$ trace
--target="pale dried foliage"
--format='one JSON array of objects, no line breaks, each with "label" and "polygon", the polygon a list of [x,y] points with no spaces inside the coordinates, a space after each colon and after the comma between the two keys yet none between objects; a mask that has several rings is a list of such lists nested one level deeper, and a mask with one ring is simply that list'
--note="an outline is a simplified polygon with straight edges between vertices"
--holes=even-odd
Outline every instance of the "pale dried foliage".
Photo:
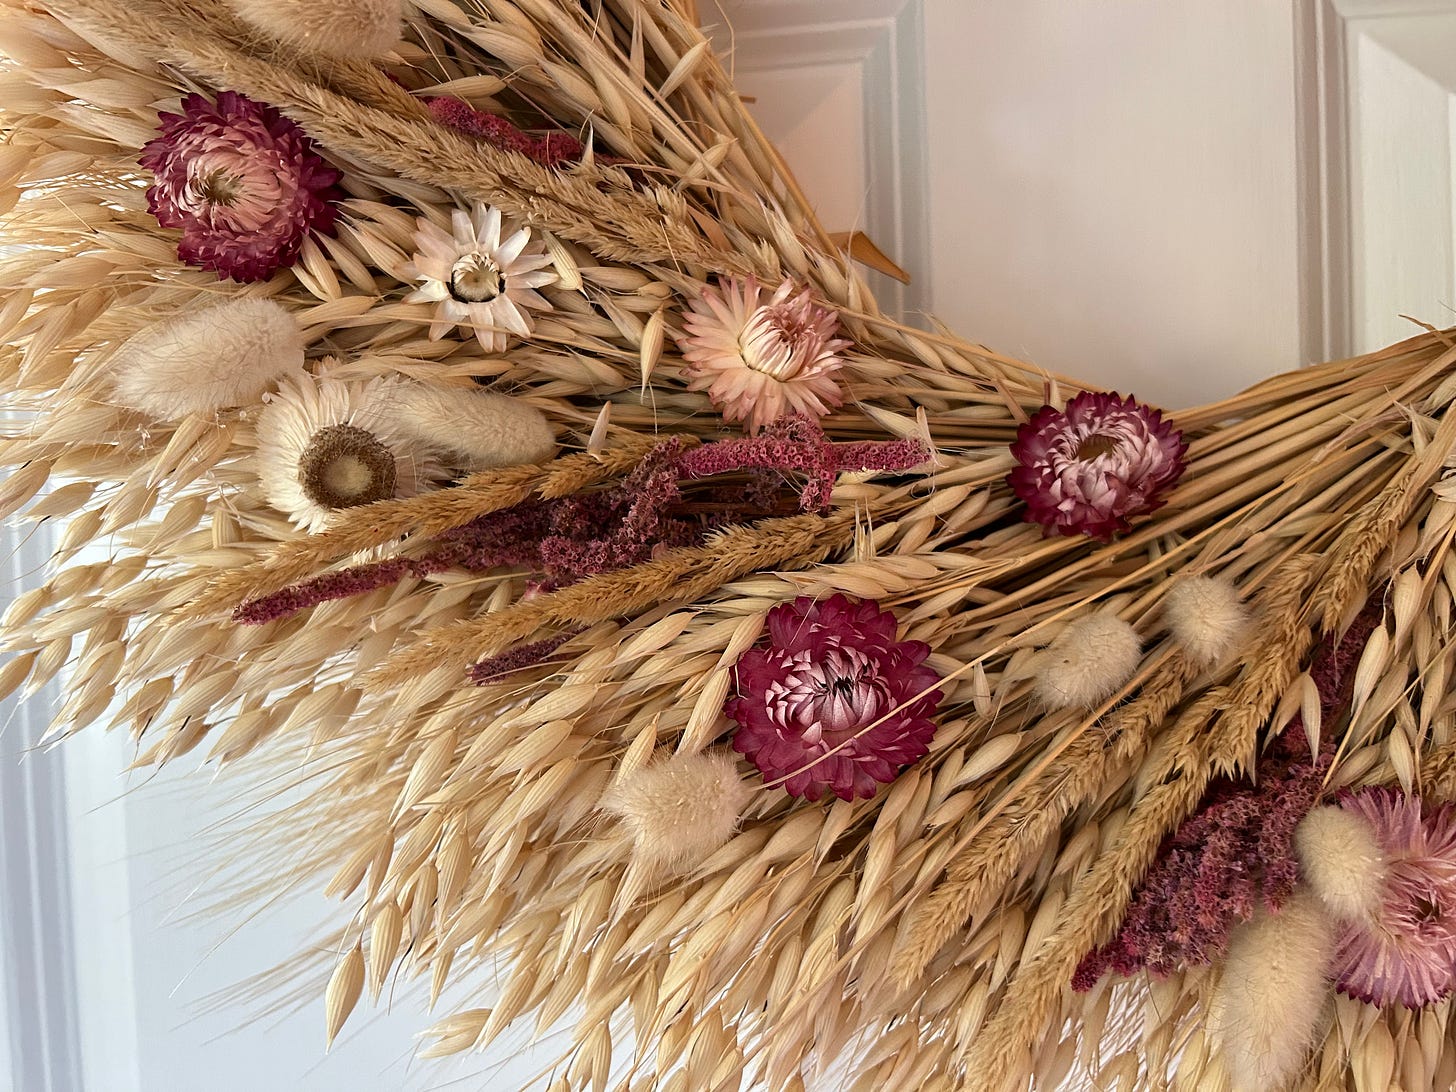
[{"label": "pale dried foliage", "polygon": [[[1040,1088],[1225,1088],[1229,1079],[1202,1027],[1210,985],[1204,972],[1071,994],[1066,983],[1081,955],[1110,936],[1157,847],[1219,773],[1248,770],[1265,729],[1300,708],[1309,649],[1386,585],[1387,616],[1358,667],[1352,718],[1321,729],[1340,736],[1330,787],[1386,782],[1456,794],[1450,638],[1456,506],[1432,492],[1456,439],[1456,355],[1441,334],[1272,380],[1226,402],[1173,415],[1192,442],[1187,479],[1157,516],[1111,545],[1050,538],[1023,524],[1003,482],[1015,426],[1043,402],[1048,376],[963,341],[896,324],[829,241],[681,6],[638,0],[416,0],[388,68],[487,110],[528,108],[590,142],[589,161],[556,172],[443,129],[382,72],[249,31],[221,0],[0,0],[1,85],[9,140],[0,150],[6,237],[30,244],[0,263],[0,391],[22,418],[0,442],[0,514],[65,522],[53,572],[6,613],[0,689],[33,688],[69,670],[58,736],[97,722],[132,734],[142,764],[203,750],[216,765],[267,764],[309,792],[236,843],[240,902],[321,877],[344,904],[332,942],[285,970],[296,998],[324,996],[328,1035],[398,973],[480,997],[435,1026],[432,1054],[484,1048],[519,1020],[543,1030],[574,1017],[560,1088],[801,1089],[835,1057],[854,1058],[853,1089]],[[845,476],[828,512],[767,521],[532,599],[521,574],[442,572],[253,628],[226,619],[240,601],[350,561],[411,547],[490,510],[596,487],[631,470],[656,432],[714,438],[720,420],[683,382],[672,339],[685,300],[723,272],[803,280],[840,311],[855,346],[845,370],[846,408],[824,421],[835,441],[930,435],[939,460],[915,480]],[[295,314],[310,362],[337,356],[341,379],[401,376],[445,390],[479,377],[541,411],[568,453],[549,464],[484,470],[458,486],[349,513],[323,534],[303,537],[261,499],[251,468],[257,407],[156,422],[110,402],[117,350],[152,323],[241,295],[275,301]],[[837,590],[878,599],[933,648],[946,695],[931,753],[871,801],[809,805],[757,791],[736,834],[694,866],[624,900],[630,845],[596,803],[665,748],[692,755],[721,739],[732,666],[777,602]],[[274,103],[305,126],[346,173],[339,238],[309,242],[296,269],[245,290],[183,265],[147,210],[136,151],[186,88],[226,86]],[[400,303],[416,214],[443,223],[457,197],[486,199],[544,232],[559,278],[531,339],[497,358],[460,339],[428,340],[429,306]],[[1034,657],[1095,611],[1155,636],[1175,572],[1235,586],[1259,621],[1225,660],[1157,638],[1126,680],[1082,706],[1051,711],[1036,696]],[[1448,1005],[1391,1014],[1343,1002],[1300,1078],[1310,1088],[1448,1087],[1456,1078]],[[578,631],[546,665],[479,689],[462,685],[469,659],[559,629]],[[636,1056],[614,1045],[630,1023]]]}]

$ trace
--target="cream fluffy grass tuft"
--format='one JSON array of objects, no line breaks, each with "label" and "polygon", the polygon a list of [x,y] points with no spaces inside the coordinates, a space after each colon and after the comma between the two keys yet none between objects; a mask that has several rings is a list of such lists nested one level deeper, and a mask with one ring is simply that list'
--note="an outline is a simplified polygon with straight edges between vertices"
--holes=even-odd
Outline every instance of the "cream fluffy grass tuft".
[{"label": "cream fluffy grass tuft", "polygon": [[282,377],[303,372],[305,343],[297,323],[286,308],[271,300],[239,299],[148,327],[135,335],[116,352],[109,365],[113,402],[162,420],[174,420],[192,413],[203,413],[260,403],[265,393]]},{"label": "cream fluffy grass tuft", "polygon": [[1240,599],[1239,592],[1230,581],[1222,578],[1196,576],[1176,581],[1164,601],[1164,615],[1173,637],[1195,661],[1204,666],[1213,666],[1222,662],[1238,648],[1249,632],[1250,612]]},{"label": "cream fluffy grass tuft", "polygon": [[1254,919],[1238,927],[1233,934],[1223,972],[1209,1005],[1208,1025],[1231,1080],[1233,1092],[1274,1092],[1287,1087],[1304,1063],[1319,1034],[1331,990],[1325,973],[1334,944],[1334,925],[1315,895],[1301,890],[1288,900],[1277,914],[1259,910]]},{"label": "cream fluffy grass tuft", "polygon": [[1385,856],[1370,822],[1362,816],[1338,806],[1324,806],[1313,809],[1300,823],[1295,834],[1295,844],[1303,879],[1332,915],[1343,921],[1368,920],[1380,907],[1385,889]]},{"label": "cream fluffy grass tuft", "polygon": [[528,402],[508,395],[465,388],[443,388],[410,382],[396,386],[389,391],[390,413],[398,426],[418,436],[433,448],[457,457],[459,468],[472,471],[502,466],[543,462],[553,457],[557,450],[556,437],[544,414]]},{"label": "cream fluffy grass tuft", "polygon": [[401,40],[402,6],[399,0],[231,0],[234,9],[245,21],[267,34],[287,44],[338,57],[373,58],[390,51]]},{"label": "cream fluffy grass tuft", "polygon": [[1035,694],[1042,703],[1052,709],[1092,706],[1116,693],[1131,678],[1141,658],[1141,640],[1131,625],[1110,611],[1100,610],[1073,620],[1033,662]]},{"label": "cream fluffy grass tuft", "polygon": [[633,843],[634,865],[653,878],[663,878],[689,870],[727,842],[736,830],[740,815],[753,790],[739,775],[734,757],[720,751],[695,754],[678,754],[623,776],[602,798],[601,809],[618,817]]}]

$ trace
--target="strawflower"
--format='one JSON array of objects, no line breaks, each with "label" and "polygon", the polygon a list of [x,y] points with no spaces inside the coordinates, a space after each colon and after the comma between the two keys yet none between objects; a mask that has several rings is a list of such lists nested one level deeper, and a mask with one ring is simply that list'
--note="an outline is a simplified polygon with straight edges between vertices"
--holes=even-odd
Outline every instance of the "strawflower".
[{"label": "strawflower", "polygon": [[156,183],[147,192],[149,207],[162,226],[182,230],[178,253],[182,261],[243,282],[265,280],[279,269],[293,265],[309,232],[333,235],[340,174],[313,151],[313,144],[300,127],[273,108],[225,90],[215,104],[195,93],[183,99],[183,114],[161,114],[161,135],[143,146],[140,163],[155,173]]},{"label": "strawflower", "polygon": [[1182,476],[1187,442],[1157,411],[1116,394],[1084,392],[1071,399],[1063,412],[1045,405],[1020,427],[1010,449],[1018,464],[1006,480],[1026,506],[1023,519],[1043,525],[1047,534],[1084,535],[1103,541],[1130,529],[1129,517],[1153,511],[1164,503],[1162,497]]},{"label": "strawflower", "polygon": [[542,244],[524,225],[507,232],[499,209],[477,203],[470,213],[457,209],[452,212],[452,228],[448,232],[421,218],[415,236],[416,253],[403,271],[406,278],[421,281],[421,286],[405,298],[405,303],[430,302],[438,304],[428,336],[436,341],[458,325],[471,328],[485,352],[503,353],[511,337],[528,338],[533,328],[531,310],[551,310],[551,305],[537,290],[558,280]]},{"label": "strawflower", "polygon": [[787,279],[766,299],[756,278],[728,278],[717,286],[706,286],[684,315],[684,332],[677,340],[685,361],[684,371],[690,391],[706,391],[727,422],[744,421],[749,432],[757,431],[784,414],[801,414],[814,418],[823,417],[843,402],[836,376],[843,363],[839,353],[851,343],[839,337],[837,313],[814,301],[810,290]]},{"label": "strawflower", "polygon": [[822,602],[802,596],[767,613],[767,643],[743,653],[735,668],[735,692],[725,704],[725,714],[738,724],[732,746],[755,764],[768,781],[781,782],[788,793],[818,801],[827,790],[844,800],[873,797],[880,783],[892,782],[902,768],[925,756],[936,727],[932,719],[941,698],[936,672],[924,663],[930,648],[921,641],[897,641],[895,617],[871,601],[856,603],[839,593]]},{"label": "strawflower", "polygon": [[1386,860],[1382,896],[1371,920],[1346,922],[1338,939],[1332,966],[1339,990],[1374,1005],[1400,1004],[1413,1008],[1441,1001],[1456,988],[1456,811],[1448,806],[1423,811],[1422,799],[1391,788],[1371,787],[1343,798],[1341,807],[1369,821]]}]

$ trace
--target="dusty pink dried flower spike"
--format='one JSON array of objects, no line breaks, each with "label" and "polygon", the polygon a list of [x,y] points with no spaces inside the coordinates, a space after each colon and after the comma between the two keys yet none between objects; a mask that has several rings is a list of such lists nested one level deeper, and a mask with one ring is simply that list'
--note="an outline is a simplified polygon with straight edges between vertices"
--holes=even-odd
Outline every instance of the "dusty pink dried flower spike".
[{"label": "dusty pink dried flower spike", "polygon": [[1129,517],[1153,511],[1164,503],[1162,497],[1182,476],[1187,442],[1157,411],[1116,394],[1084,392],[1071,399],[1063,412],[1046,405],[1019,429],[1010,450],[1019,464],[1006,479],[1015,493],[1026,505],[1025,520],[1042,524],[1047,534],[1084,535],[1103,541],[1130,529]]},{"label": "dusty pink dried flower spike", "polygon": [[749,431],[757,431],[785,413],[798,413],[818,419],[843,402],[835,375],[844,363],[838,352],[851,344],[838,336],[838,314],[813,300],[811,291],[787,278],[767,300],[761,299],[763,289],[754,277],[725,279],[717,286],[707,286],[684,314],[684,332],[677,340],[685,360],[684,372],[691,390],[706,391],[727,422],[744,421]]},{"label": "dusty pink dried flower spike", "polygon": [[746,651],[735,666],[736,692],[725,704],[725,713],[739,725],[732,746],[755,764],[768,781],[781,781],[789,794],[818,801],[827,789],[844,800],[873,797],[880,783],[890,783],[905,766],[925,756],[936,727],[931,718],[941,698],[938,674],[924,663],[930,648],[921,641],[897,641],[895,617],[871,601],[857,603],[838,593],[823,602],[804,596],[771,609],[767,617],[767,645]]},{"label": "dusty pink dried flower spike", "polygon": [[1436,1002],[1450,995],[1456,985],[1456,811],[1448,806],[1423,814],[1422,798],[1383,787],[1372,787],[1343,798],[1340,806],[1370,821],[1385,857],[1385,879],[1381,901],[1370,921],[1348,921],[1340,933],[1331,967],[1339,989],[1351,996],[1376,1005],[1400,1004],[1413,1008]]},{"label": "dusty pink dried flower spike", "polygon": [[196,93],[183,98],[183,114],[161,113],[161,135],[143,146],[140,163],[155,173],[157,183],[147,191],[149,207],[162,226],[182,230],[178,253],[181,260],[242,282],[265,280],[279,269],[292,266],[308,233],[333,234],[340,173],[313,151],[313,144],[300,127],[273,108],[226,90],[214,104]]}]

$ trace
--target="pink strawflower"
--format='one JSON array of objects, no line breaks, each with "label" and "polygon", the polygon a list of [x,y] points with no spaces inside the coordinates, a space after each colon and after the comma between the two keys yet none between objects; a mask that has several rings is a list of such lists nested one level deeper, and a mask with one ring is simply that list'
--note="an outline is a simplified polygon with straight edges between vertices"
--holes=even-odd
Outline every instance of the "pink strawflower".
[{"label": "pink strawflower", "polygon": [[1010,450],[1020,465],[1006,479],[1017,496],[1026,503],[1025,520],[1042,524],[1047,534],[1084,535],[1103,541],[1130,529],[1129,517],[1154,510],[1163,504],[1161,497],[1182,475],[1187,444],[1158,411],[1114,394],[1084,392],[1071,399],[1064,412],[1045,405],[1019,429]]},{"label": "pink strawflower", "polygon": [[725,421],[745,421],[749,432],[758,430],[787,412],[819,418],[844,401],[835,377],[844,362],[838,354],[851,343],[838,337],[837,313],[813,301],[810,290],[786,279],[767,301],[756,278],[728,278],[716,287],[706,287],[684,315],[684,334],[678,338],[690,390],[707,391],[711,402],[722,410]]},{"label": "pink strawflower", "polygon": [[839,593],[822,602],[803,596],[769,611],[767,645],[744,652],[736,666],[736,692],[725,704],[725,714],[739,724],[732,746],[755,764],[768,781],[780,781],[790,794],[818,801],[827,789],[842,799],[869,798],[904,767],[924,756],[936,728],[931,718],[941,698],[938,674],[924,663],[930,647],[919,641],[897,641],[895,617],[872,601],[854,602]]},{"label": "pink strawflower", "polygon": [[1371,787],[1340,800],[1342,808],[1365,818],[1372,826],[1386,858],[1384,893],[1372,921],[1346,923],[1340,934],[1331,967],[1339,989],[1351,996],[1375,1005],[1400,1004],[1413,1008],[1433,1003],[1447,997],[1456,986],[1456,811],[1447,805],[1423,816],[1422,800],[1391,788]]},{"label": "pink strawflower", "polygon": [[154,172],[157,183],[148,190],[149,207],[163,227],[182,229],[178,253],[182,261],[243,282],[263,280],[294,263],[304,240],[311,231],[333,235],[340,173],[313,151],[313,144],[300,127],[273,108],[226,90],[214,104],[196,93],[183,98],[183,114],[161,113],[160,135],[143,146],[140,163]]}]

